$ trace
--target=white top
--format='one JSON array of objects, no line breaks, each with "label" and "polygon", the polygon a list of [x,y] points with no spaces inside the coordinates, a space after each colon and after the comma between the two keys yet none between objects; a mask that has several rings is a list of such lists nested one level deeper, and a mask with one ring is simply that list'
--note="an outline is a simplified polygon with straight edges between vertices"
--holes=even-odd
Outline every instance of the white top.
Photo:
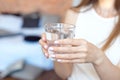
[{"label": "white top", "polygon": [[[104,40],[106,40],[110,33],[114,27],[115,24],[118,19],[118,17],[110,18],[104,18],[98,15],[94,9],[93,8],[91,9],[90,10],[86,12],[80,13],[79,14],[76,24],[77,28],[76,26],[75,37],[76,38],[81,38],[86,40],[90,42],[99,47],[101,47],[100,43],[101,44]],[[91,63],[88,63],[84,64],[74,64],[72,75],[67,79],[69,80],[100,80],[97,73],[96,72],[92,64]],[[115,65],[117,65],[120,60],[120,38],[118,37],[114,44],[113,44],[111,48],[110,48],[106,51],[106,55],[111,62]]]}]

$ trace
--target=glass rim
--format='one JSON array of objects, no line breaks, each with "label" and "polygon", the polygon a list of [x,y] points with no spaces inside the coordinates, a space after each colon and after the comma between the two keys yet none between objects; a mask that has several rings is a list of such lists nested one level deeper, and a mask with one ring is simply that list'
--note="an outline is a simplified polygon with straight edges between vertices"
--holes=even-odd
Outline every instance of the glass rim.
[{"label": "glass rim", "polygon": [[47,23],[44,25],[45,29],[48,25],[55,25],[59,24],[62,25],[66,25],[71,26],[67,28],[73,28],[77,27],[73,24],[65,23]]}]

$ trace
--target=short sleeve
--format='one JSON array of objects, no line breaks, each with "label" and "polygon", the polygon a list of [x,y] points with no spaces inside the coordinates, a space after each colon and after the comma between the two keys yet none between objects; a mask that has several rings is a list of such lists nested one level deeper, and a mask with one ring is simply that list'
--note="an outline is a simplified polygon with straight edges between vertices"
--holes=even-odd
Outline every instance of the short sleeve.
[{"label": "short sleeve", "polygon": [[118,66],[120,69],[120,61],[119,59]]}]

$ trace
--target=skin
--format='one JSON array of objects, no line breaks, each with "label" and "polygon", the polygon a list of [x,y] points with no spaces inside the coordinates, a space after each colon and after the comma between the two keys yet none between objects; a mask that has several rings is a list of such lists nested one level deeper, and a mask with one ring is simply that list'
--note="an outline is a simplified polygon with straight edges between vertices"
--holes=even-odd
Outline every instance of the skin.
[{"label": "skin", "polygon": [[98,5],[102,8],[109,9],[114,8],[114,6],[115,0],[97,0],[99,1]]},{"label": "skin", "polygon": [[[66,79],[71,75],[74,62],[75,63],[92,63],[98,74],[101,79],[102,80],[120,80],[120,65],[116,66],[112,64],[110,60],[107,58],[105,54],[102,50],[91,43],[83,39],[61,39],[63,40],[58,40],[53,43],[56,44],[61,44],[65,46],[63,47],[53,46],[49,47],[49,49],[55,53],[57,53],[51,56],[57,60],[54,62],[56,74],[57,73],[61,78]],[[48,43],[47,45],[46,35],[44,34],[43,33],[42,38],[40,41],[41,46],[42,44],[42,49],[46,56],[47,57],[49,57],[47,50],[48,50]],[[99,0],[99,1],[98,5],[103,7],[107,8],[113,7],[114,1],[115,0]],[[64,21],[67,21],[71,18],[68,18]],[[64,54],[57,54],[58,52],[62,53]],[[65,45],[70,45],[72,46],[67,46]],[[109,3],[109,7],[108,6],[107,4]],[[67,15],[70,16],[70,14]],[[71,23],[73,22],[68,22]],[[106,7],[105,5],[106,3]],[[111,3],[111,7],[110,5]],[[64,71],[65,70],[67,71]]]}]

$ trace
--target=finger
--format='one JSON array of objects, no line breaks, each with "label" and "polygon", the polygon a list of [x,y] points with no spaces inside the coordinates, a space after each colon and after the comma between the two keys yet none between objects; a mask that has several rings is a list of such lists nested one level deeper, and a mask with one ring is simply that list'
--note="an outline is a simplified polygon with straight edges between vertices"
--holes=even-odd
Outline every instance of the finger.
[{"label": "finger", "polygon": [[41,44],[42,48],[46,49],[47,50],[48,49],[48,45],[45,41],[41,40],[38,42]]},{"label": "finger", "polygon": [[87,55],[86,53],[76,53],[72,54],[55,54],[55,58],[58,59],[67,59],[71,60],[76,59],[85,59]]},{"label": "finger", "polygon": [[58,40],[53,43],[58,44],[73,45],[86,45],[87,43],[87,41],[82,39],[61,39],[63,40]]},{"label": "finger", "polygon": [[42,40],[44,41],[48,40],[46,38],[46,34],[44,33],[40,36],[42,36]]},{"label": "finger", "polygon": [[85,59],[78,59],[70,60],[66,60],[58,59],[57,62],[64,63],[86,63]]},{"label": "finger", "polygon": [[48,59],[49,56],[48,51],[46,49],[42,48],[42,50],[44,54]]},{"label": "finger", "polygon": [[60,53],[73,53],[84,52],[88,53],[86,52],[88,51],[86,46],[84,46],[72,47],[68,46],[64,47],[66,46],[60,47],[55,47],[51,46],[53,47],[49,47],[49,50]]}]

